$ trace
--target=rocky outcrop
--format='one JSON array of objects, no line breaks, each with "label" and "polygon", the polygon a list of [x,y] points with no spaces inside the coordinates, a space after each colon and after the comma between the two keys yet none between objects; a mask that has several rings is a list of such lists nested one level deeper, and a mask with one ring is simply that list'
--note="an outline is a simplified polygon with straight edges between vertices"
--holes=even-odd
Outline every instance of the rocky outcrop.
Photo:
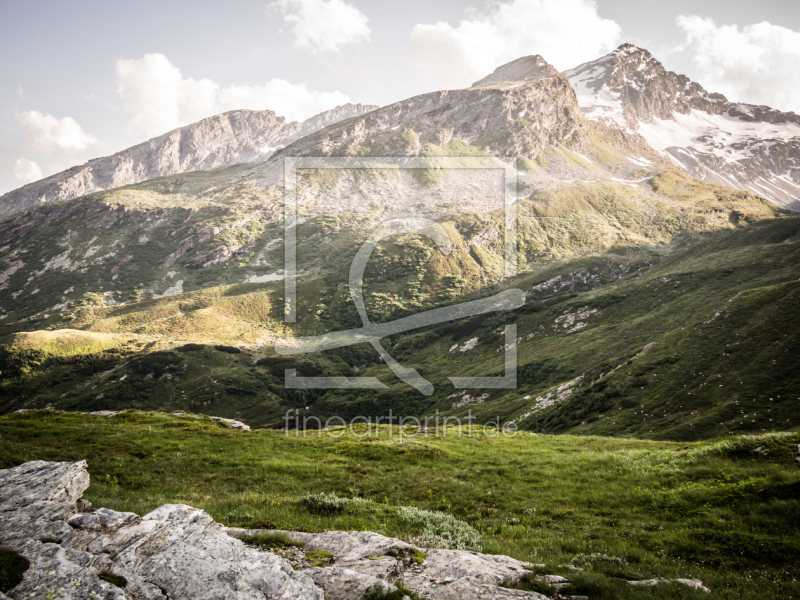
[{"label": "rocky outcrop", "polygon": [[287,122],[272,111],[239,110],[223,113],[177,129],[107,157],[99,158],[30,184],[0,196],[0,219],[30,206],[71,199],[92,192],[119,187],[161,176],[215,168],[222,165],[246,162],[269,158],[275,151],[298,139],[334,123],[370,112],[377,106],[355,104],[346,104],[312,117],[304,122]]},{"label": "rocky outcrop", "polygon": [[555,77],[562,75],[542,57],[538,55],[534,55],[520,58],[499,67],[491,74],[477,82],[473,83],[471,87],[480,87],[505,83],[509,83],[525,81],[533,81],[546,78]]},{"label": "rocky outcrop", "polygon": [[538,56],[524,58],[499,68],[491,75],[466,89],[439,91],[417,96],[376,110],[338,126],[328,128],[300,140],[279,153],[289,156],[411,156],[426,155],[425,145],[446,146],[452,139],[467,142],[498,156],[535,156],[546,146],[568,143],[578,149],[590,126],[581,117],[575,95],[567,79]]},{"label": "rocky outcrop", "polygon": [[669,71],[646,50],[629,44],[624,44],[607,55],[564,72],[574,89],[582,112],[587,118],[627,132],[636,132],[643,136],[652,147],[694,177],[761,195],[786,208],[800,211],[800,116],[766,107],[731,102],[723,95],[709,92],[685,76]]},{"label": "rocky outcrop", "polygon": [[591,119],[637,130],[640,123],[650,123],[653,118],[671,119],[674,113],[687,114],[694,109],[716,114],[722,114],[730,105],[722,94],[710,94],[701,86],[684,75],[669,72],[647,50],[628,44],[623,44],[614,51],[599,59],[584,64],[564,72],[575,89],[582,111]]},{"label": "rocky outcrop", "polygon": [[[34,598],[133,600],[289,599],[310,600],[358,600],[377,588],[386,592],[395,592],[394,581],[430,600],[521,599],[544,600],[541,594],[504,588],[499,584],[519,579],[531,565],[508,557],[449,550],[421,549],[402,541],[370,532],[285,533],[294,541],[305,543],[299,554],[324,551],[329,558],[327,566],[295,569],[291,560],[274,551],[263,551],[236,538],[267,532],[225,528],[201,510],[184,505],[164,505],[143,516],[104,509],[93,510],[80,497],[90,482],[86,462],[60,463],[37,461],[0,471],[0,547],[15,551],[31,563],[19,584],[6,593],[11,599]],[[308,564],[302,556],[293,564]]]},{"label": "rocky outcrop", "polygon": [[[237,420],[214,416],[209,417],[212,421],[225,423],[230,429],[248,431],[251,429],[249,425]],[[91,415],[109,417],[109,418],[117,416],[120,413],[117,411],[103,410],[101,411],[94,411],[86,413]],[[187,413],[173,413],[173,416],[178,417],[185,416]],[[24,408],[16,411],[16,413],[27,412]]]}]

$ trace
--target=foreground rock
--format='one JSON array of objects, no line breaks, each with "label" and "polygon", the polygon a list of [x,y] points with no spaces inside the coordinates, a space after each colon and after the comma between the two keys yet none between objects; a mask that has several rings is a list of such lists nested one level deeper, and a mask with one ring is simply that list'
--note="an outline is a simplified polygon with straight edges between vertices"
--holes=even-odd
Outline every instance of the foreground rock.
[{"label": "foreground rock", "polygon": [[674,583],[684,585],[707,593],[711,593],[709,589],[703,585],[701,580],[691,579],[670,579],[656,578],[656,579],[633,581],[627,582],[631,585],[643,587],[653,587],[663,585],[670,585]]},{"label": "foreground rock", "polygon": [[[518,580],[530,565],[507,557],[452,550],[423,550],[402,541],[369,532],[286,533],[291,539],[304,543],[302,554],[323,550],[331,555],[326,565],[294,571],[291,561],[274,552],[262,551],[236,538],[259,532],[225,528],[201,510],[184,505],[165,505],[143,516],[104,509],[93,511],[80,497],[90,483],[85,461],[70,464],[36,461],[0,472],[0,546],[17,552],[31,563],[21,583],[6,593],[12,599],[57,598],[61,600],[99,598],[110,600],[182,600],[259,599],[358,600],[377,588],[389,593],[396,590],[395,581],[431,600],[545,599],[541,594],[501,588],[501,582]],[[121,588],[98,577],[102,574],[125,578]]]}]

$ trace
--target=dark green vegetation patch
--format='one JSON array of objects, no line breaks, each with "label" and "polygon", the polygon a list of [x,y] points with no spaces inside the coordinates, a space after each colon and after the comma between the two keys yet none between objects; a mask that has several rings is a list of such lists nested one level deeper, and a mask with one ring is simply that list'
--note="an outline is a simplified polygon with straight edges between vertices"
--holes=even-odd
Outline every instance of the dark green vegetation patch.
[{"label": "dark green vegetation patch", "polygon": [[125,588],[127,585],[127,581],[124,577],[107,572],[102,573],[98,574],[98,578],[120,588]]},{"label": "dark green vegetation patch", "polygon": [[0,592],[5,593],[9,591],[21,583],[23,579],[24,572],[29,568],[30,564],[25,558],[10,550],[0,548]]},{"label": "dark green vegetation patch", "polygon": [[266,549],[280,549],[292,547],[303,547],[305,543],[292,540],[284,533],[259,533],[259,534],[244,536],[240,538],[244,543]]}]

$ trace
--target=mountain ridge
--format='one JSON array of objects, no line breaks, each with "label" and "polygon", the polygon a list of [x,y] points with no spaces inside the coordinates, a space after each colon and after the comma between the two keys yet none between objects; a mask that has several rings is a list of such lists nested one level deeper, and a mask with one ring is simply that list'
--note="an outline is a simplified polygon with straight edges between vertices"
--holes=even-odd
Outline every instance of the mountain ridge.
[{"label": "mountain ridge", "polygon": [[699,84],[686,77],[667,70],[649,51],[630,44],[624,44],[609,54],[564,72],[575,90],[582,112],[588,119],[643,136],[650,146],[694,177],[762,195],[784,208],[800,212],[800,116],[768,107],[730,101],[722,94],[708,92]]},{"label": "mountain ridge", "polygon": [[90,193],[132,184],[156,177],[193,171],[211,169],[224,165],[267,158],[277,150],[293,141],[338,121],[369,112],[378,107],[359,104],[346,104],[313,116],[303,122],[289,121],[270,110],[259,111],[242,109],[225,112],[173,130],[109,156],[98,158],[29,184],[0,196],[0,219],[30,206],[71,199]]}]

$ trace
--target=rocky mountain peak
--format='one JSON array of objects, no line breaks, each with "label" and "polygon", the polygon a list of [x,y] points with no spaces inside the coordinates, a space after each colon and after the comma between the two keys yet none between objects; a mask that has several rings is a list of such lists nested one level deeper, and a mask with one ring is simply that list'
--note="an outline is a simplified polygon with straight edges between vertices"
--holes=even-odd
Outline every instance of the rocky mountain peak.
[{"label": "rocky mountain peak", "polygon": [[728,102],[722,94],[710,94],[701,86],[684,75],[668,71],[649,51],[626,42],[607,55],[564,72],[575,90],[582,111],[588,118],[634,131],[638,129],[640,123],[650,123],[654,117],[661,119],[670,119],[674,113],[687,114],[693,109],[703,110],[713,114],[720,114],[728,108]]},{"label": "rocky mountain peak", "polygon": [[652,147],[670,159],[679,168],[698,178],[765,196],[777,204],[793,210],[800,210],[800,117],[763,106],[729,102],[722,94],[709,92],[686,76],[669,71],[648,51],[631,44],[624,44],[607,55],[564,72],[575,91],[581,111],[585,117],[625,131],[642,135]]},{"label": "rocky mountain peak", "polygon": [[520,58],[496,68],[494,72],[486,77],[472,84],[472,88],[494,85],[501,83],[523,81],[532,81],[549,77],[562,75],[540,55],[533,55]]}]

